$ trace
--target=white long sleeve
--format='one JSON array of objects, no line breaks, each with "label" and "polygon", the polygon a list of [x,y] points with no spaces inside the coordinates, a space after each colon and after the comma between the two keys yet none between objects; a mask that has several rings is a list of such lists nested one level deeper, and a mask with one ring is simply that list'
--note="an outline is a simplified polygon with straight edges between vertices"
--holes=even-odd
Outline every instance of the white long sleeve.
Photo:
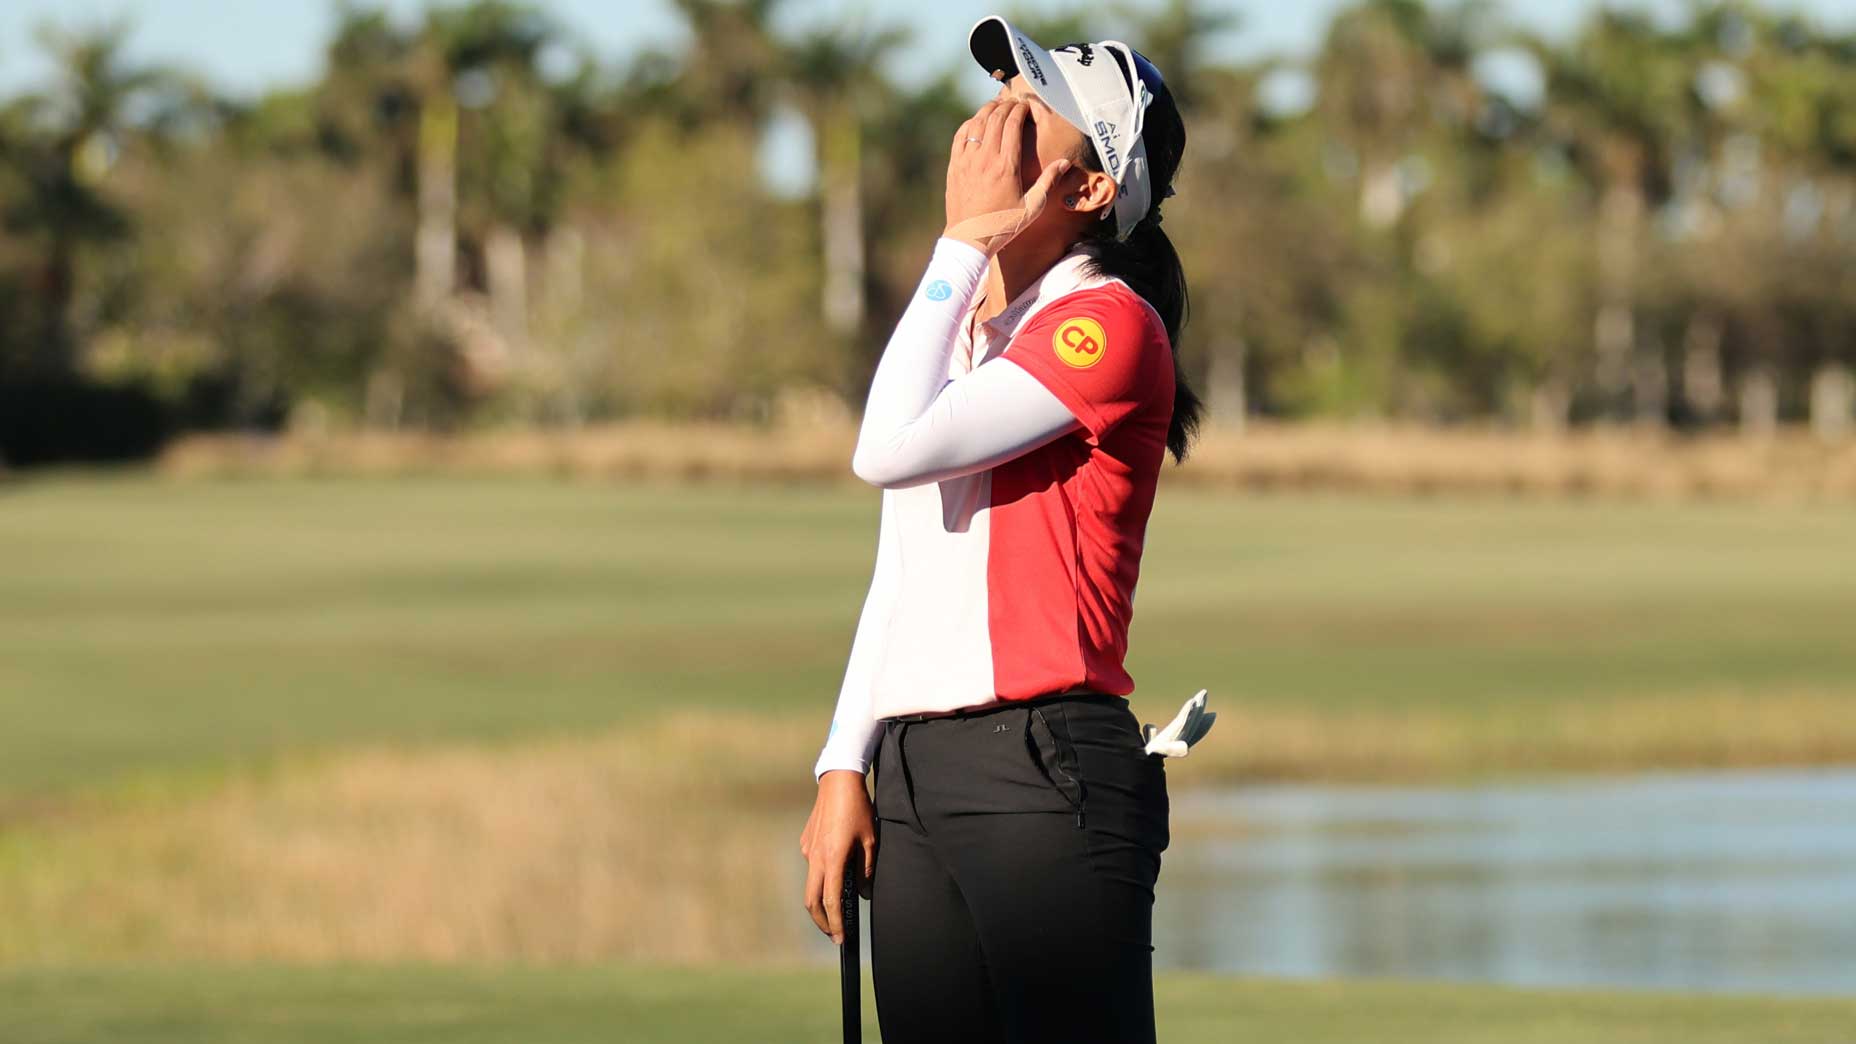
[{"label": "white long sleeve", "polygon": [[875,669],[880,658],[893,605],[899,592],[900,562],[891,498],[885,493],[880,508],[876,559],[871,581],[853,639],[852,647],[826,742],[816,762],[814,771],[815,783],[826,771],[845,768],[867,773],[880,739],[882,729],[874,714],[871,699]]},{"label": "white long sleeve", "polygon": [[1071,410],[1036,378],[1008,359],[992,358],[955,381],[946,377],[959,325],[986,270],[987,259],[978,249],[957,240],[940,239],[918,290],[892,334],[873,377],[852,462],[853,472],[869,483],[887,489],[905,488],[989,469],[1082,426]]}]

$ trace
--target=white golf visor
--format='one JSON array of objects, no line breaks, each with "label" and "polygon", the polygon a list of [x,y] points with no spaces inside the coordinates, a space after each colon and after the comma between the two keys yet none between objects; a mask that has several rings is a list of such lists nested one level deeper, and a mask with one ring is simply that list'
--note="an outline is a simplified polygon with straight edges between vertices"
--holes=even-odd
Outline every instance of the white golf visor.
[{"label": "white golf visor", "polygon": [[1114,206],[1117,238],[1124,239],[1147,213],[1151,200],[1150,175],[1142,136],[1145,110],[1153,97],[1140,67],[1153,67],[1123,42],[1110,40],[1046,50],[998,15],[979,20],[969,32],[969,48],[976,62],[999,81],[1020,73],[1040,99],[1092,140],[1103,171],[1120,186]]}]

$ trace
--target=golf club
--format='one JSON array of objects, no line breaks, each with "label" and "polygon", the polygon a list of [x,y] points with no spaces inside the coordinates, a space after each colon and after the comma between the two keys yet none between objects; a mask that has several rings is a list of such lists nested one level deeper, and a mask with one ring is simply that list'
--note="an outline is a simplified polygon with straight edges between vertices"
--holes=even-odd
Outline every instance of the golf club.
[{"label": "golf club", "polygon": [[844,870],[841,906],[844,939],[840,946],[840,963],[843,1019],[843,1037],[845,1044],[861,1044],[861,1009],[858,910],[858,896],[856,878],[862,853],[854,849],[851,853]]}]

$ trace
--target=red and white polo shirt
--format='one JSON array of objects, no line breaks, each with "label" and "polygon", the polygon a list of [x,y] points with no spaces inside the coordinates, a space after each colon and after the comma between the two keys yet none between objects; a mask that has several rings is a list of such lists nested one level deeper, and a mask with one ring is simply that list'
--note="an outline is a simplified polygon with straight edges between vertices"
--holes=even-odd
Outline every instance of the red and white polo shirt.
[{"label": "red and white polo shirt", "polygon": [[[1135,686],[1123,664],[1145,531],[1156,489],[1174,402],[1174,362],[1164,323],[1152,307],[1122,281],[1087,273],[1088,256],[1071,252],[970,337],[977,302],[966,305],[948,356],[947,380],[957,382],[979,367],[1014,363],[1065,406],[1074,419],[1069,432],[984,470],[883,492],[877,562],[829,737],[815,767],[815,777],[832,768],[867,769],[885,716],[973,707],[1081,688],[1126,696]],[[924,279],[925,295],[931,300],[948,283]]]}]

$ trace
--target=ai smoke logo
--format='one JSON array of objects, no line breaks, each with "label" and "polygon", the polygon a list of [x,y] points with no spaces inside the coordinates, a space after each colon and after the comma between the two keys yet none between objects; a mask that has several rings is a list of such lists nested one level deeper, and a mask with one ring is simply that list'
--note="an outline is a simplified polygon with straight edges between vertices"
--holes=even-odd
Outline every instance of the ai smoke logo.
[{"label": "ai smoke logo", "polygon": [[934,280],[927,285],[924,291],[924,296],[929,300],[938,302],[950,299],[952,292],[951,284],[944,280]]},{"label": "ai smoke logo", "polygon": [[1103,151],[1104,157],[1108,165],[1108,172],[1111,178],[1118,178],[1121,162],[1121,158],[1113,143],[1112,139],[1115,129],[1115,125],[1104,120],[1097,120],[1095,124],[1095,130]]}]

